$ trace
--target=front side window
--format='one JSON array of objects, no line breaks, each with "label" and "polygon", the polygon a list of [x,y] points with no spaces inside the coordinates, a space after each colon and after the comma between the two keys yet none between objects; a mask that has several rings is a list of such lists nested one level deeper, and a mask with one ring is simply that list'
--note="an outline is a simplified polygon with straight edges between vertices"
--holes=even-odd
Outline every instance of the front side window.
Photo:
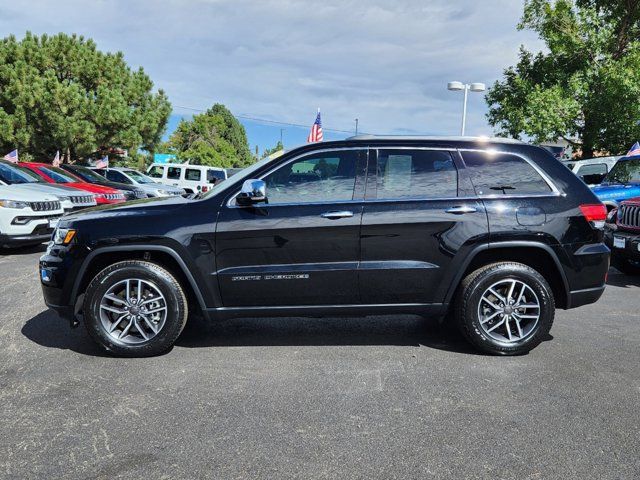
[{"label": "front side window", "polygon": [[527,195],[548,194],[552,192],[551,188],[541,175],[523,158],[513,154],[489,151],[463,151],[462,156],[469,172],[477,194],[485,196],[498,195]]},{"label": "front side window", "polygon": [[187,168],[185,171],[185,180],[199,182],[201,178],[201,171],[198,169]]},{"label": "front side window", "polygon": [[380,149],[378,153],[377,170],[377,199],[419,198],[441,198],[457,196],[457,171],[450,153],[446,151],[424,150]]},{"label": "front side window", "polygon": [[181,172],[181,168],[179,167],[168,167],[167,172],[167,178],[170,179],[175,180],[179,180],[180,178]]},{"label": "front side window", "polygon": [[296,203],[330,202],[347,201],[352,200],[353,196],[356,174],[356,166],[358,154],[358,150],[345,150],[313,154],[286,164],[265,177],[269,204]]},{"label": "front side window", "polygon": [[147,174],[151,177],[156,178],[161,178],[163,177],[164,167],[160,166],[152,166]]}]

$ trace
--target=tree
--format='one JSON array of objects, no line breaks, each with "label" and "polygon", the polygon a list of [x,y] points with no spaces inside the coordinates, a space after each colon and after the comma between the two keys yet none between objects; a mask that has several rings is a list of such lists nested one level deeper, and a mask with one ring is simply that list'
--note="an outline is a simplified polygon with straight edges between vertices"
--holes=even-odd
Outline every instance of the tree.
[{"label": "tree", "polygon": [[596,152],[623,153],[640,137],[640,16],[640,2],[619,0],[527,0],[519,29],[533,29],[545,43],[548,51],[534,54],[521,47],[518,64],[504,70],[504,78],[493,85],[486,97],[489,107],[488,120],[501,134],[519,138],[525,135],[537,142],[565,139],[586,158],[592,157]]},{"label": "tree", "polygon": [[189,121],[183,120],[179,123],[175,131],[170,137],[166,145],[168,150],[177,154],[178,158],[183,161],[189,161],[193,164],[209,165],[228,168],[233,167],[243,167],[251,164],[254,160],[250,152],[244,127],[231,113],[224,105],[216,104],[204,113],[196,115]]},{"label": "tree", "polygon": [[67,159],[88,157],[95,152],[102,154],[112,147],[124,148],[134,152],[141,148],[152,151],[160,141],[172,107],[163,91],[152,92],[153,84],[142,68],[131,70],[125,62],[122,53],[101,53],[94,42],[81,36],[61,34],[36,36],[28,32],[20,42],[12,35],[0,41],[0,148],[7,150],[16,148],[38,159],[52,158],[58,149]]},{"label": "tree", "polygon": [[284,150],[284,147],[281,141],[278,141],[276,145],[274,147],[270,148],[264,150],[262,155],[260,158],[262,159],[267,157],[279,151]]}]

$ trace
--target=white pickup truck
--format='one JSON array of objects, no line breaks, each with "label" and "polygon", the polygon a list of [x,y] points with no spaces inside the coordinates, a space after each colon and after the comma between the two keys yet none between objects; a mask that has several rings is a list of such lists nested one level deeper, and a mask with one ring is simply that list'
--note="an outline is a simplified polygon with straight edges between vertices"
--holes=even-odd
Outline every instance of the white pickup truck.
[{"label": "white pickup truck", "polygon": [[27,191],[11,186],[0,186],[0,247],[12,247],[38,244],[48,240],[59,219],[64,212],[59,199],[54,195]]}]

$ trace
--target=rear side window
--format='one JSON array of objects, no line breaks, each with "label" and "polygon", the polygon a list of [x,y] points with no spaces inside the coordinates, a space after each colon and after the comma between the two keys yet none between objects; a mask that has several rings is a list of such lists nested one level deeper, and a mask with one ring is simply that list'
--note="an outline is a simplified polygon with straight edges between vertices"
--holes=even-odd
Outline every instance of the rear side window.
[{"label": "rear side window", "polygon": [[440,198],[457,196],[457,172],[450,153],[445,151],[423,150],[404,150],[382,149],[378,151],[377,172],[377,199],[413,198]]},{"label": "rear side window", "polygon": [[167,172],[167,178],[169,179],[176,180],[180,180],[181,168],[177,167],[168,167]]},{"label": "rear side window", "polygon": [[160,166],[154,166],[149,170],[148,174],[150,177],[157,178],[162,178],[164,170],[164,167]]},{"label": "rear side window", "polygon": [[500,152],[473,152],[463,151],[462,156],[469,172],[477,194],[482,195],[524,195],[547,194],[553,191],[541,175],[522,157],[512,154]]},{"label": "rear side window", "polygon": [[185,171],[185,180],[192,181],[200,181],[201,177],[201,171],[197,169],[187,168]]},{"label": "rear side window", "polygon": [[580,176],[591,175],[605,175],[608,173],[607,164],[592,164],[590,165],[584,165],[579,168],[576,174]]}]

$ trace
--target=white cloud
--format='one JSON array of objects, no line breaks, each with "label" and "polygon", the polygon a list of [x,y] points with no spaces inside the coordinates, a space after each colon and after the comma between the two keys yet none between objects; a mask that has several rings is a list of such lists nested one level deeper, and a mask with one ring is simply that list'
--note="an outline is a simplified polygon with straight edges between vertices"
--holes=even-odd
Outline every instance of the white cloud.
[{"label": "white cloud", "polygon": [[[21,36],[28,30],[39,33],[75,32],[93,38],[101,50],[122,50],[131,66],[142,65],[158,87],[166,90],[177,113],[192,113],[182,107],[206,108],[216,101],[228,105],[234,113],[297,123],[309,123],[317,106],[322,107],[325,126],[342,129],[352,128],[354,117],[359,117],[361,131],[380,133],[408,131],[450,134],[458,133],[462,97],[446,90],[447,80],[494,82],[505,67],[515,62],[520,43],[540,48],[532,34],[514,30],[523,6],[515,0],[474,1],[418,0],[384,1],[325,0],[318,2],[292,0],[124,1],[15,1],[0,8],[0,31]],[[491,133],[484,118],[486,107],[481,95],[470,94],[468,133]]]}]

